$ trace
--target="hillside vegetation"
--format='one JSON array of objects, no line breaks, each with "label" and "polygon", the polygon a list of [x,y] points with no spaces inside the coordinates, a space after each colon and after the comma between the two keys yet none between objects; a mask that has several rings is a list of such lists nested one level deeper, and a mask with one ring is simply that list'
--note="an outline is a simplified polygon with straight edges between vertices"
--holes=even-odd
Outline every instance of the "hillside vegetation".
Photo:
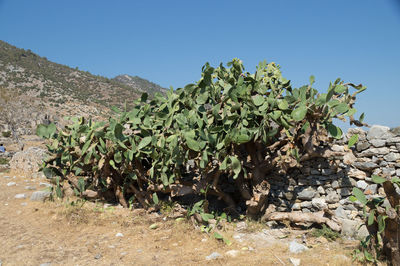
[{"label": "hillside vegetation", "polygon": [[[0,89],[3,95],[0,100],[3,107],[7,105],[7,112],[16,125],[25,128],[34,128],[37,124],[50,117],[50,120],[55,121],[66,115],[90,116],[99,118],[109,113],[109,107],[114,105],[121,106],[126,102],[129,104],[145,91],[151,95],[155,92],[162,92],[164,89],[154,83],[138,77],[131,77],[127,75],[119,76],[113,79],[94,75],[90,73],[52,62],[47,59],[36,54],[29,50],[20,49],[0,40]],[[0,121],[0,131],[8,129],[4,121]],[[30,130],[22,130],[22,133],[31,133]]]}]

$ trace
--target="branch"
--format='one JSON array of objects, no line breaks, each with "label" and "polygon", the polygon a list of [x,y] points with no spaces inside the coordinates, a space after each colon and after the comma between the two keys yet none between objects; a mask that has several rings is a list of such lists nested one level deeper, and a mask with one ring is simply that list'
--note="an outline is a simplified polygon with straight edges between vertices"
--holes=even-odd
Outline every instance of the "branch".
[{"label": "branch", "polygon": [[313,222],[311,223],[325,224],[335,231],[339,231],[341,230],[341,226],[337,223],[329,218],[323,217],[324,213],[325,212],[321,211],[319,212],[313,213],[291,212],[274,212],[266,216],[265,219],[271,221],[277,221],[288,220],[292,222],[298,223]]}]

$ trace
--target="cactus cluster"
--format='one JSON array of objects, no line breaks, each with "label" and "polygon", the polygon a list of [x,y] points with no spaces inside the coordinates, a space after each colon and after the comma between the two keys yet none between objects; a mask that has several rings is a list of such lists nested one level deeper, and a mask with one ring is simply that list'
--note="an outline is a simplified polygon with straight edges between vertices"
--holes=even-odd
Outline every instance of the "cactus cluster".
[{"label": "cactus cluster", "polygon": [[[238,204],[246,204],[247,215],[256,216],[266,209],[269,190],[268,174],[275,170],[285,171],[291,167],[295,167],[305,160],[322,154],[321,142],[342,137],[342,131],[332,123],[335,118],[343,120],[349,117],[351,123],[362,124],[363,114],[358,121],[353,118],[356,95],[366,87],[343,82],[339,79],[329,85],[327,93],[320,93],[313,87],[314,77],[310,77],[310,84],[299,88],[292,88],[290,81],[282,76],[279,64],[261,62],[254,74],[245,71],[242,62],[235,58],[226,66],[212,67],[207,63],[202,69],[202,76],[198,82],[150,99],[144,93],[131,110],[113,108],[117,115],[106,122],[94,122],[71,117],[72,124],[58,131],[54,125],[38,126],[37,135],[50,139],[48,149],[52,156],[44,162],[43,170],[46,175],[67,182],[75,188],[76,193],[86,197],[111,198],[117,199],[124,207],[132,200],[145,207],[151,205],[154,193],[167,193],[173,196],[202,193],[206,190],[208,195],[214,195],[225,202],[229,210],[235,211]],[[350,86],[356,90],[350,95]]]}]

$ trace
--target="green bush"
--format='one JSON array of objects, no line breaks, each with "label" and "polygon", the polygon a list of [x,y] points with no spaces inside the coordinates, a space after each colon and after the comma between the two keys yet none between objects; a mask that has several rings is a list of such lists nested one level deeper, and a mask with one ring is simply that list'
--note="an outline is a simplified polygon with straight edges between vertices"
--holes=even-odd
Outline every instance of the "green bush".
[{"label": "green bush", "polygon": [[2,136],[7,138],[11,136],[11,131],[4,131],[3,133],[2,131]]}]

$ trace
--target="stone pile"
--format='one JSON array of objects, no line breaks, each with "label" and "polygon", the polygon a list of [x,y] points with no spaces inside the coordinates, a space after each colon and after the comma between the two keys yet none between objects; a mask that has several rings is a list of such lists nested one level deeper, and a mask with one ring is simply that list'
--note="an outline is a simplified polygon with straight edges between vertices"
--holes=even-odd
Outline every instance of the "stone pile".
[{"label": "stone pile", "polygon": [[[342,231],[353,236],[363,219],[362,207],[358,202],[354,203],[349,200],[353,187],[358,187],[369,197],[385,196],[383,188],[372,182],[371,175],[375,174],[386,177],[400,176],[400,130],[375,125],[367,132],[359,128],[350,129],[344,139],[332,145],[330,149],[343,155],[325,159],[320,158],[304,162],[300,169],[293,169],[285,175],[274,174],[268,177],[271,182],[271,190],[269,202],[275,205],[277,211],[290,211],[315,212],[323,210],[330,210],[342,224]],[[359,140],[355,146],[350,149],[347,146],[347,141],[353,134],[358,134]]]},{"label": "stone pile", "polygon": [[38,172],[40,164],[41,165],[43,161],[43,160],[46,156],[46,151],[43,149],[36,147],[31,147],[26,150],[27,151],[22,151],[15,153],[15,154],[9,162],[10,168],[12,170],[20,171],[30,173],[34,173]]}]

